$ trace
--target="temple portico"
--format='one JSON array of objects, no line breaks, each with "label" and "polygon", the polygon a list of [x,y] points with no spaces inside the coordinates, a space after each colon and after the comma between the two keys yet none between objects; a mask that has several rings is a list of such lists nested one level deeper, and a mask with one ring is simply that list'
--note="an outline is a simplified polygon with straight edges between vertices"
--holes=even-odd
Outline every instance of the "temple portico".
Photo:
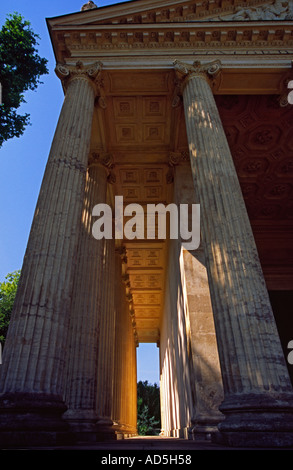
[{"label": "temple portico", "polygon": [[[35,445],[110,440],[137,435],[136,350],[141,343],[157,343],[160,356],[161,435],[196,440],[203,438],[234,447],[284,447],[293,446],[293,408],[292,371],[286,359],[286,348],[291,335],[286,307],[293,299],[292,201],[293,185],[292,105],[288,102],[288,82],[292,80],[293,36],[291,2],[239,1],[233,0],[203,3],[194,1],[139,0],[100,8],[88,1],[79,12],[46,20],[56,59],[56,73],[64,90],[64,102],[51,148],[34,217],[0,371],[0,445]],[[118,229],[113,215],[107,219],[113,229],[111,238],[94,237],[93,226],[98,219],[93,207],[106,204],[114,212],[117,195],[123,200],[124,222],[129,224],[137,204],[143,209],[145,222],[149,205],[200,205],[200,244],[190,249],[181,236],[159,236],[155,222],[155,237],[147,237],[147,223],[144,238],[135,236],[136,225],[129,231]],[[189,231],[193,213],[189,212]]]}]

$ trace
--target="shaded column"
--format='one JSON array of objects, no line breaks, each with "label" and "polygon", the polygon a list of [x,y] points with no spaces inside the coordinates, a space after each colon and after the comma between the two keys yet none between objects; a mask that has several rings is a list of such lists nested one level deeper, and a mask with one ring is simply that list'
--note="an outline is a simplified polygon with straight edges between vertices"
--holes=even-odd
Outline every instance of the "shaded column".
[{"label": "shaded column", "polygon": [[176,61],[175,65],[177,76],[181,81],[188,141],[194,184],[201,207],[201,225],[221,366],[224,391],[224,400],[220,408],[226,419],[218,425],[220,432],[218,439],[230,445],[247,446],[269,446],[292,445],[293,441],[292,401],[292,388],[276,327],[250,224],[237,175],[211,88],[211,81],[215,81],[220,68],[218,62],[203,66],[198,63],[189,66]]},{"label": "shaded column", "polygon": [[85,70],[80,62],[76,67],[57,66],[56,73],[65,81],[66,95],[54,137],[38,200],[22,269],[21,277],[12,315],[1,368],[0,411],[0,438],[4,444],[12,444],[55,443],[66,427],[59,417],[66,409],[63,400],[63,378],[73,279],[84,193],[85,179],[90,141],[95,96],[96,92],[93,80],[101,70],[99,64]]},{"label": "shaded column", "polygon": [[113,422],[112,418],[113,412],[113,392],[114,386],[113,382],[114,376],[114,352],[115,328],[114,282],[115,262],[115,239],[106,239],[104,245],[103,263],[104,265],[102,270],[103,282],[101,297],[101,319],[99,331],[98,357],[97,364],[97,400],[96,409],[98,417],[98,432],[97,436],[98,440],[110,439],[115,438],[115,433],[113,427]]},{"label": "shaded column", "polygon": [[71,311],[70,332],[70,341],[67,352],[68,358],[67,374],[65,379],[66,385],[66,402],[68,409],[64,416],[79,440],[90,440],[95,441],[97,428],[96,424],[98,417],[96,410],[97,406],[97,388],[98,354],[101,330],[102,318],[105,313],[105,307],[102,302],[103,296],[105,261],[104,257],[105,239],[98,240],[93,237],[92,230],[94,219],[91,212],[96,204],[107,204],[107,185],[108,171],[105,165],[105,159],[102,154],[94,154],[90,159],[85,192],[81,231],[76,259],[76,268]]}]

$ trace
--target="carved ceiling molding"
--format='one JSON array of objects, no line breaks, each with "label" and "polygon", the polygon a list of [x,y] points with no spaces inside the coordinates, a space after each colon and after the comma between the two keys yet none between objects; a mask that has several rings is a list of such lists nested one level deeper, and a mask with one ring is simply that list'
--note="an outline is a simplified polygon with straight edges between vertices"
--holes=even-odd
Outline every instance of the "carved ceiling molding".
[{"label": "carved ceiling molding", "polygon": [[232,95],[230,96],[217,96],[216,100],[236,169],[251,222],[257,224],[268,222],[276,221],[280,224],[286,221],[287,227],[292,226],[293,218],[293,150],[292,125],[293,121],[293,107],[280,108],[278,96],[252,96],[248,97]]},{"label": "carved ceiling molding", "polygon": [[128,304],[128,309],[131,321],[131,324],[133,332],[134,340],[137,348],[139,344],[138,335],[136,324],[135,311],[133,305],[133,297],[131,291],[129,275],[127,272],[127,268],[128,260],[126,246],[122,245],[114,249],[119,255],[121,259],[121,279],[124,284],[125,288],[125,297]]}]

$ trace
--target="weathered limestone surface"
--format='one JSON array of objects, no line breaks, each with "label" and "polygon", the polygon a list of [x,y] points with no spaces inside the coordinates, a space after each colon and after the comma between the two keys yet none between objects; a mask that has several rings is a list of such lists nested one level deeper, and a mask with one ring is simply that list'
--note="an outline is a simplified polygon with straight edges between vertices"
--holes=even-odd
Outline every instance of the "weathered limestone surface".
[{"label": "weathered limestone surface", "polygon": [[114,394],[112,417],[114,423],[113,427],[116,433],[118,438],[121,438],[137,434],[137,390],[136,357],[136,350],[129,306],[126,296],[125,284],[127,283],[127,275],[123,272],[123,268],[125,257],[125,253],[122,247],[118,247],[115,251],[115,314],[115,353],[113,382]]},{"label": "weathered limestone surface", "polygon": [[[192,354],[192,387],[194,391],[194,401],[191,421],[193,426],[192,433],[194,438],[206,436],[217,430],[216,425],[223,419],[223,415],[219,412],[218,408],[223,398],[223,394],[221,374],[211,302],[203,248],[201,244],[198,249],[190,251],[182,247],[181,254],[188,316],[190,343]],[[186,163],[176,165],[174,179],[174,197],[177,204],[196,204],[194,188],[191,171],[190,164]],[[191,219],[188,224],[191,226]]]},{"label": "weathered limestone surface", "polygon": [[97,374],[97,368],[101,329],[106,311],[105,306],[102,302],[102,293],[105,288],[105,259],[104,254],[105,240],[96,240],[92,235],[92,228],[93,224],[92,209],[96,203],[107,203],[107,169],[99,161],[91,163],[88,170],[86,182],[82,223],[76,262],[75,278],[71,308],[70,335],[67,351],[67,373],[65,377],[65,398],[68,409],[63,418],[67,420],[76,434],[83,440],[95,440],[96,424],[98,419],[97,410],[98,381]]},{"label": "weathered limestone surface", "polygon": [[170,240],[166,282],[165,287],[165,293],[164,312],[162,318],[160,332],[160,365],[161,375],[160,386],[161,402],[162,432],[164,436],[171,436],[184,438],[188,438],[188,434],[191,429],[191,421],[194,403],[193,376],[192,358],[190,344],[190,335],[188,317],[188,311],[186,303],[186,296],[183,279],[183,262],[181,254],[181,246],[178,240]]},{"label": "weathered limestone surface", "polygon": [[[206,269],[204,263],[204,256],[201,249],[190,252],[184,248],[180,241],[172,240],[169,244],[169,251],[165,298],[165,309],[161,325],[160,341],[161,359],[161,395],[163,430],[164,435],[171,435],[191,438],[206,437],[217,429],[216,426],[223,417],[217,409],[222,400],[222,391],[221,376],[210,297]],[[190,167],[187,163],[176,166],[174,174],[174,200],[177,205],[195,203],[194,188]]]},{"label": "weathered limestone surface", "polygon": [[97,407],[99,434],[99,439],[108,438],[115,438],[114,433],[112,428],[113,422],[111,418],[112,414],[113,398],[114,353],[115,327],[114,283],[115,261],[115,239],[106,239],[104,244],[103,269],[103,286],[100,295],[100,300],[102,308],[99,336],[97,368]]},{"label": "weathered limestone surface", "polygon": [[18,431],[12,436],[21,443],[31,438],[27,430],[32,430],[36,441],[41,441],[44,435],[47,443],[58,439],[58,430],[63,430],[64,426],[59,418],[66,408],[63,401],[63,376],[75,262],[84,194],[84,189],[94,104],[95,91],[88,74],[82,73],[71,76],[50,153],[35,213],[32,227],[22,269],[22,273],[1,366],[0,425],[0,438],[11,443],[12,439],[9,434],[14,428]]},{"label": "weathered limestone surface", "polygon": [[219,63],[209,64],[205,67],[195,63],[193,67],[176,63],[177,77],[183,80],[182,88],[187,132],[192,170],[196,192],[201,205],[202,232],[220,357],[225,398],[220,408],[227,418],[219,425],[222,439],[232,445],[289,445],[293,443],[292,408],[292,388],[280,343],[251,228],[234,165],[209,82],[216,77],[219,67]]}]

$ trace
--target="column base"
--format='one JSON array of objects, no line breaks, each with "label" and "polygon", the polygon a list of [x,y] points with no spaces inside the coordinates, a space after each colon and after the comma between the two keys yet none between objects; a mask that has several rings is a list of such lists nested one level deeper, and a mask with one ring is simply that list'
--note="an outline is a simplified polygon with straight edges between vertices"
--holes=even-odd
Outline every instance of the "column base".
[{"label": "column base", "polygon": [[98,422],[97,421],[97,426],[96,437],[98,442],[109,441],[117,440],[115,429],[113,425],[114,424],[112,420],[107,418],[100,418]]},{"label": "column base", "polygon": [[62,415],[66,408],[65,404],[59,396],[54,396],[45,394],[29,393],[7,393],[0,396],[0,445],[2,449],[5,448],[30,447],[68,445],[74,444],[75,440],[66,422],[62,421]]},{"label": "column base", "polygon": [[80,443],[84,442],[91,443],[116,440],[117,438],[115,428],[111,419],[102,419],[92,410],[74,410],[70,409],[64,413],[63,418],[68,424],[72,433],[74,434],[76,441]]},{"label": "column base", "polygon": [[212,436],[213,434],[218,432],[218,429],[216,425],[197,425],[189,431],[189,438],[190,440],[199,441],[205,440],[206,441],[211,441]]},{"label": "column base", "polygon": [[212,442],[235,447],[254,447],[268,448],[293,447],[293,395],[289,394],[279,394],[263,395],[259,394],[237,395],[225,400],[220,409],[226,418],[218,425],[219,432],[212,435]]},{"label": "column base", "polygon": [[114,422],[113,426],[113,430],[114,430],[116,435],[116,439],[119,440],[127,438],[136,436],[138,435],[137,430],[138,429],[134,427],[129,425],[125,425],[117,422]]},{"label": "column base", "polygon": [[224,419],[223,415],[218,414],[214,416],[201,416],[192,420],[192,422],[195,425],[190,429],[189,438],[193,440],[206,440],[210,441],[213,434],[218,432],[218,426],[220,422]]},{"label": "column base", "polygon": [[63,418],[68,424],[72,433],[74,434],[76,441],[80,443],[85,442],[90,443],[97,442],[96,434],[97,432],[97,425],[98,417],[96,413],[92,410],[74,409],[69,409],[64,413]]},{"label": "column base", "polygon": [[213,434],[211,438],[211,442],[229,447],[246,448],[262,448],[266,449],[287,448],[293,448],[293,433],[281,432],[219,432]]}]

